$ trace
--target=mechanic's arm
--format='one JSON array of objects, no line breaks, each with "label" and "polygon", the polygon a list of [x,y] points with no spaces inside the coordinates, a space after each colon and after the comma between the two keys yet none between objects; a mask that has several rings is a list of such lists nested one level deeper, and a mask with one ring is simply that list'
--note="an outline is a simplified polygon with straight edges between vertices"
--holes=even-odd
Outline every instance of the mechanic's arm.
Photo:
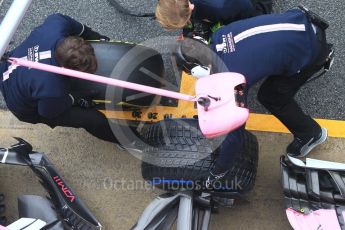
[{"label": "mechanic's arm", "polygon": [[109,40],[109,38],[100,34],[99,33],[94,31],[89,27],[79,22],[68,16],[59,13],[48,16],[42,26],[46,26],[52,28],[54,28],[55,31],[59,32],[64,36],[79,36],[87,40]]}]

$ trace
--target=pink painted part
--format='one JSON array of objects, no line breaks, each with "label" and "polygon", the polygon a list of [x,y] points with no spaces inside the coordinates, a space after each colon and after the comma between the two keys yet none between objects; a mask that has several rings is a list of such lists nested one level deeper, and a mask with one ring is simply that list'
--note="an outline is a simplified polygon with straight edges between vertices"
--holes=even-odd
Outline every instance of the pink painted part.
[{"label": "pink painted part", "polygon": [[0,230],[7,230],[9,229],[5,227],[0,225]]},{"label": "pink painted part", "polygon": [[336,211],[333,209],[320,209],[312,212],[308,214],[304,214],[296,211],[290,208],[286,210],[286,212],[287,216],[290,223],[294,230],[314,230],[318,229],[327,230],[341,230],[337,217]]},{"label": "pink painted part", "polygon": [[210,76],[198,79],[196,86],[196,90],[197,98],[202,97],[207,97],[207,95],[214,97],[219,97],[222,99],[218,101],[211,99],[211,104],[206,112],[205,109],[202,105],[197,104],[199,123],[200,128],[202,132],[207,138],[211,138],[229,133],[230,132],[243,125],[247,120],[249,116],[249,110],[246,108],[237,107],[235,99],[234,88],[238,85],[245,83],[245,78],[243,75],[236,73],[229,72],[227,73],[221,73],[210,75]]},{"label": "pink painted part", "polygon": [[105,77],[99,75],[91,74],[73,70],[55,66],[45,64],[11,57],[9,60],[10,63],[17,65],[24,66],[30,68],[36,69],[68,76],[105,84],[135,90],[148,93],[159,95],[172,98],[184,100],[189,101],[195,101],[195,97],[190,95],[183,94],[158,88],[146,86],[129,82],[119,80]]}]

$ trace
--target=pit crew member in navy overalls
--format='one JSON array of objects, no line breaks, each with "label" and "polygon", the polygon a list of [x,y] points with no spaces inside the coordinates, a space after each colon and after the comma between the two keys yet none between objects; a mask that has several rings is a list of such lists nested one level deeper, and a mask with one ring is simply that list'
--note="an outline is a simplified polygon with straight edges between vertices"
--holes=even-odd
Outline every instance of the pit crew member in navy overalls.
[{"label": "pit crew member in navy overalls", "polygon": [[[3,61],[0,66],[1,75],[0,84],[1,90],[8,108],[19,120],[35,124],[40,123],[46,124],[52,128],[59,126],[79,128],[83,128],[93,135],[106,141],[117,142],[113,134],[106,118],[103,114],[92,108],[92,97],[97,92],[72,92],[70,86],[71,86],[70,79],[56,74],[29,68],[12,65],[5,61]],[[16,48],[7,54],[8,57],[24,58],[36,62],[73,69],[90,73],[94,73],[97,68],[97,62],[93,48],[85,39],[93,40],[106,39],[108,37],[103,36],[84,25],[65,15],[59,14],[55,14],[47,17],[43,24],[35,28],[27,38]]]},{"label": "pit crew member in navy overalls", "polygon": [[[294,9],[281,14],[263,15],[235,22],[221,28],[212,35],[210,47],[201,42],[196,42],[191,39],[185,39],[182,43],[181,49],[185,60],[192,62],[198,61],[195,65],[211,66],[211,72],[215,73],[222,72],[237,72],[245,76],[248,88],[265,78],[258,92],[258,100],[276,117],[287,127],[294,137],[293,141],[287,146],[287,154],[296,157],[304,157],[315,147],[325,141],[327,137],[327,131],[308,115],[304,113],[294,99],[296,93],[315,73],[322,69],[329,60],[330,45],[327,44],[324,25],[301,9]],[[244,131],[244,127],[230,133],[221,146],[220,154],[215,167],[211,173],[211,179],[220,178],[227,173],[242,145],[240,133]]]},{"label": "pit crew member in navy overalls", "polygon": [[247,0],[160,0],[157,5],[155,14],[157,20],[161,25],[164,28],[168,30],[175,30],[184,28],[183,35],[191,37],[191,32],[195,35],[200,36],[207,40],[211,32],[212,27],[216,28],[215,24],[221,23],[222,24],[227,24],[234,21],[272,12],[272,0],[259,0],[255,1]]}]

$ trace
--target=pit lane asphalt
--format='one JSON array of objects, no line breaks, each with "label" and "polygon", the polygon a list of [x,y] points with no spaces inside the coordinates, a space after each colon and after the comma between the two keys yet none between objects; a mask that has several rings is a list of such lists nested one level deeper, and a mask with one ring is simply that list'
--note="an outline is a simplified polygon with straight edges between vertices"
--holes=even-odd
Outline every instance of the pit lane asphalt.
[{"label": "pit lane asphalt", "polygon": [[[34,27],[38,25],[49,15],[53,13],[60,12],[71,16],[79,21],[91,26],[95,30],[116,40],[135,42],[142,42],[155,37],[175,34],[166,32],[160,28],[154,20],[147,18],[137,18],[123,15],[118,12],[105,0],[93,0],[89,1],[67,0],[54,1],[34,0],[31,7],[15,35],[12,47],[20,43],[30,32]],[[308,84],[298,93],[297,97],[306,112],[317,118],[338,119],[343,120],[345,117],[344,109],[345,89],[344,85],[345,65],[345,45],[344,41],[345,29],[343,25],[345,13],[345,6],[341,0],[327,1],[319,1],[305,0],[301,1],[295,0],[286,1],[278,0],[275,7],[276,11],[283,11],[299,4],[303,4],[329,21],[330,27],[327,32],[329,42],[333,43],[336,49],[336,57],[334,65],[330,72],[315,81]],[[137,10],[143,12],[153,12],[156,0],[134,1],[136,0],[120,1],[126,7],[132,10]],[[252,112],[266,113],[266,110],[256,101],[255,97],[258,85],[251,90],[251,95],[249,101]],[[5,0],[0,11],[2,17],[12,1],[10,0]],[[5,107],[3,100],[1,98],[0,106]]]},{"label": "pit lane asphalt", "polygon": [[[1,110],[0,141],[1,147],[5,147],[14,142],[11,136],[20,136],[31,142],[36,150],[46,152],[51,160],[76,192],[99,219],[106,229],[127,229],[134,224],[139,215],[154,196],[159,192],[155,190],[138,188],[132,189],[136,181],[142,181],[140,173],[140,162],[128,153],[117,151],[112,144],[100,141],[81,130],[59,128],[52,130],[43,125],[30,125],[19,122],[8,112]],[[284,202],[280,184],[279,163],[279,155],[284,152],[285,147],[292,138],[289,134],[277,134],[256,132],[260,145],[260,161],[257,182],[250,198],[250,204],[242,204],[231,209],[221,209],[220,214],[212,216],[211,229],[290,229],[284,213]],[[53,1],[35,0],[15,35],[12,47],[20,43],[30,32],[34,27],[38,25],[50,14],[58,12],[67,14],[116,40],[141,42],[153,37],[172,34],[164,31],[152,20],[145,18],[137,18],[121,15],[112,8],[106,0],[93,0],[89,1],[67,0]],[[328,40],[336,46],[336,60],[332,70],[321,78],[305,86],[297,96],[306,111],[314,117],[344,120],[344,96],[345,90],[343,77],[345,70],[345,55],[343,38],[345,34],[344,23],[345,6],[341,0],[329,1],[299,1],[294,0],[287,2],[279,2],[279,8],[286,9],[301,3],[318,13],[329,21],[331,26],[328,30]],[[26,168],[0,165],[0,186],[7,196],[8,214],[10,221],[16,218],[16,206],[15,197],[19,194],[44,194],[32,173]],[[343,155],[344,145],[343,139],[331,138],[328,142],[313,153],[312,157],[345,163]],[[156,0],[142,1],[122,1],[123,4],[142,11],[148,11],[153,9]],[[252,112],[267,112],[255,101],[255,87],[252,91],[250,100]],[[6,0],[0,10],[1,16],[12,1]],[[6,107],[1,99],[2,108]]]},{"label": "pit lane asphalt", "polygon": [[[82,129],[60,128],[51,129],[44,125],[33,125],[20,122],[8,111],[0,111],[1,122],[0,127],[0,147],[7,147],[16,142],[11,136],[22,137],[33,145],[35,151],[45,153],[71,188],[83,201],[102,224],[106,230],[126,230],[133,226],[145,208],[155,196],[162,192],[145,183],[141,176],[141,162],[126,151],[118,151],[113,144],[102,141],[92,136]],[[259,230],[276,229],[287,230],[291,229],[285,214],[285,206],[280,177],[279,158],[284,152],[286,146],[291,140],[291,134],[254,132],[259,142],[259,163],[255,187],[247,196],[248,202],[237,202],[233,208],[221,208],[218,213],[211,216],[210,230],[248,229]],[[0,164],[0,192],[5,193],[7,209],[6,214],[9,220],[12,221],[17,218],[17,204],[16,197],[24,194],[45,195],[43,188],[39,185],[38,180],[28,167],[13,166]],[[318,159],[327,160],[345,163],[344,153],[345,145],[344,139],[330,138],[311,153],[310,157]]]}]

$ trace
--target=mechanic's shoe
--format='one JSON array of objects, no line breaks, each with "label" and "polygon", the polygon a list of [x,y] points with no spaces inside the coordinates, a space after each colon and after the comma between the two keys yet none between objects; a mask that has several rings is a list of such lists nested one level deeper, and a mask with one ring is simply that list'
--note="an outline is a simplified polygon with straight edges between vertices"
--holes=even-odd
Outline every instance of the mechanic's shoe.
[{"label": "mechanic's shoe", "polygon": [[327,129],[325,128],[321,128],[321,132],[316,136],[306,140],[303,140],[297,137],[295,137],[293,141],[288,145],[287,149],[287,153],[289,156],[296,157],[304,157],[314,148],[324,142],[327,138]]},{"label": "mechanic's shoe", "polygon": [[223,177],[224,178],[226,176],[229,171],[229,170],[224,171],[226,172],[216,174],[212,172],[211,171],[206,181],[205,182],[205,187],[208,189],[212,189],[220,186],[219,185],[218,183],[220,183]]}]

